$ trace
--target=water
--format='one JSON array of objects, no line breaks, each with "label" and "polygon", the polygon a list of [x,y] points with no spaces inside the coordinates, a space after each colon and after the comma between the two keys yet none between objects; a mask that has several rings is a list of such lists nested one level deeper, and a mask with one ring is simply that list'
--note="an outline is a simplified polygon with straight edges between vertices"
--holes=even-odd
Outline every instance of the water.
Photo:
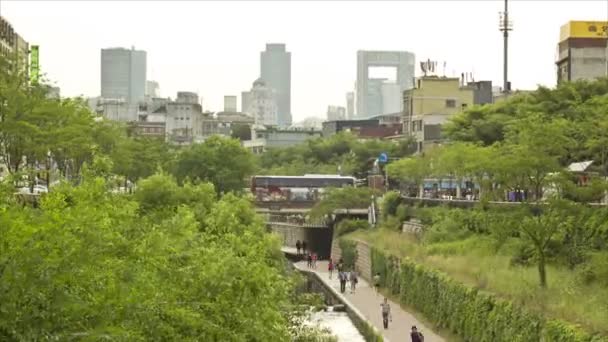
[{"label": "water", "polygon": [[345,312],[333,312],[330,306],[327,311],[321,311],[315,312],[311,315],[310,322],[311,323],[330,330],[333,335],[337,336],[339,342],[365,342],[365,340],[348,316]]}]

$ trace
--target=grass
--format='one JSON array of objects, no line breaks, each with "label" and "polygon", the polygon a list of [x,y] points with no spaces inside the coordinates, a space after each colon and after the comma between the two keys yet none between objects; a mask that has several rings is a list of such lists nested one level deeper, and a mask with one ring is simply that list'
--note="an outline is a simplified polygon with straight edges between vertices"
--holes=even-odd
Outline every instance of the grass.
[{"label": "grass", "polygon": [[512,245],[508,243],[496,252],[495,242],[488,238],[474,237],[459,241],[426,245],[419,244],[414,237],[389,230],[377,229],[369,231],[358,231],[348,236],[365,241],[400,257],[408,257],[415,261],[445,272],[453,278],[466,284],[494,294],[535,311],[543,313],[546,317],[557,318],[583,326],[589,331],[608,335],[608,287],[595,284],[585,285],[578,281],[574,271],[553,266],[548,266],[548,288],[543,290],[539,286],[538,276],[536,267],[514,267],[510,265],[510,253]]}]

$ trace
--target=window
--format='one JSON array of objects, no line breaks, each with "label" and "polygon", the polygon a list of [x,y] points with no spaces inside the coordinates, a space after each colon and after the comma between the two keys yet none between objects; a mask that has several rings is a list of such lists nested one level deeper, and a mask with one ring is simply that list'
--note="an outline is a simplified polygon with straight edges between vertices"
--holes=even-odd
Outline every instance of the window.
[{"label": "window", "polygon": [[190,117],[186,117],[186,120],[190,120]]},{"label": "window", "polygon": [[467,108],[467,104],[466,103],[462,103],[464,104],[461,104],[461,109],[464,110]]},{"label": "window", "polygon": [[455,108],[456,104],[456,101],[453,99],[449,99],[444,103],[446,103],[446,107],[449,108]]}]

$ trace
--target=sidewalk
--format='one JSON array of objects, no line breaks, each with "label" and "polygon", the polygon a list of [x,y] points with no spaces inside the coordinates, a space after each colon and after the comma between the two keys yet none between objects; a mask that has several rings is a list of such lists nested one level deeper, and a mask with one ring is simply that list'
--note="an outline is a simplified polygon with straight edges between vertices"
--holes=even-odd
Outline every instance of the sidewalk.
[{"label": "sidewalk", "polygon": [[[409,342],[411,326],[415,324],[425,337],[425,342],[444,342],[444,339],[436,334],[429,328],[421,323],[411,314],[405,311],[396,303],[389,300],[391,308],[393,321],[389,323],[389,329],[385,330],[383,328],[380,305],[384,297],[380,294],[376,294],[373,288],[363,279],[360,276],[355,294],[350,294],[350,283],[347,283],[347,290],[344,294],[340,294],[346,304],[354,307],[383,334],[385,341],[400,342]],[[295,264],[296,268],[306,271],[315,271],[326,284],[331,286],[339,292],[340,285],[337,276],[337,272],[333,273],[332,279],[329,279],[329,274],[327,270],[328,265],[327,261],[317,261],[317,269],[308,269],[306,261],[302,261]]]}]

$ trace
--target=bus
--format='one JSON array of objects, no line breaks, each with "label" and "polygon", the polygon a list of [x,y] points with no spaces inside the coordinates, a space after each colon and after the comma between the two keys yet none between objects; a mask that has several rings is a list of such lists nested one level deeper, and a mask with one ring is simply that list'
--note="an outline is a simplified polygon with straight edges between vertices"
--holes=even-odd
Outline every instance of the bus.
[{"label": "bus", "polygon": [[253,176],[251,179],[251,190],[258,201],[277,201],[286,200],[317,201],[320,193],[322,193],[324,188],[332,187],[337,188],[356,185],[356,178],[348,176],[330,175],[308,174],[303,176]]}]

